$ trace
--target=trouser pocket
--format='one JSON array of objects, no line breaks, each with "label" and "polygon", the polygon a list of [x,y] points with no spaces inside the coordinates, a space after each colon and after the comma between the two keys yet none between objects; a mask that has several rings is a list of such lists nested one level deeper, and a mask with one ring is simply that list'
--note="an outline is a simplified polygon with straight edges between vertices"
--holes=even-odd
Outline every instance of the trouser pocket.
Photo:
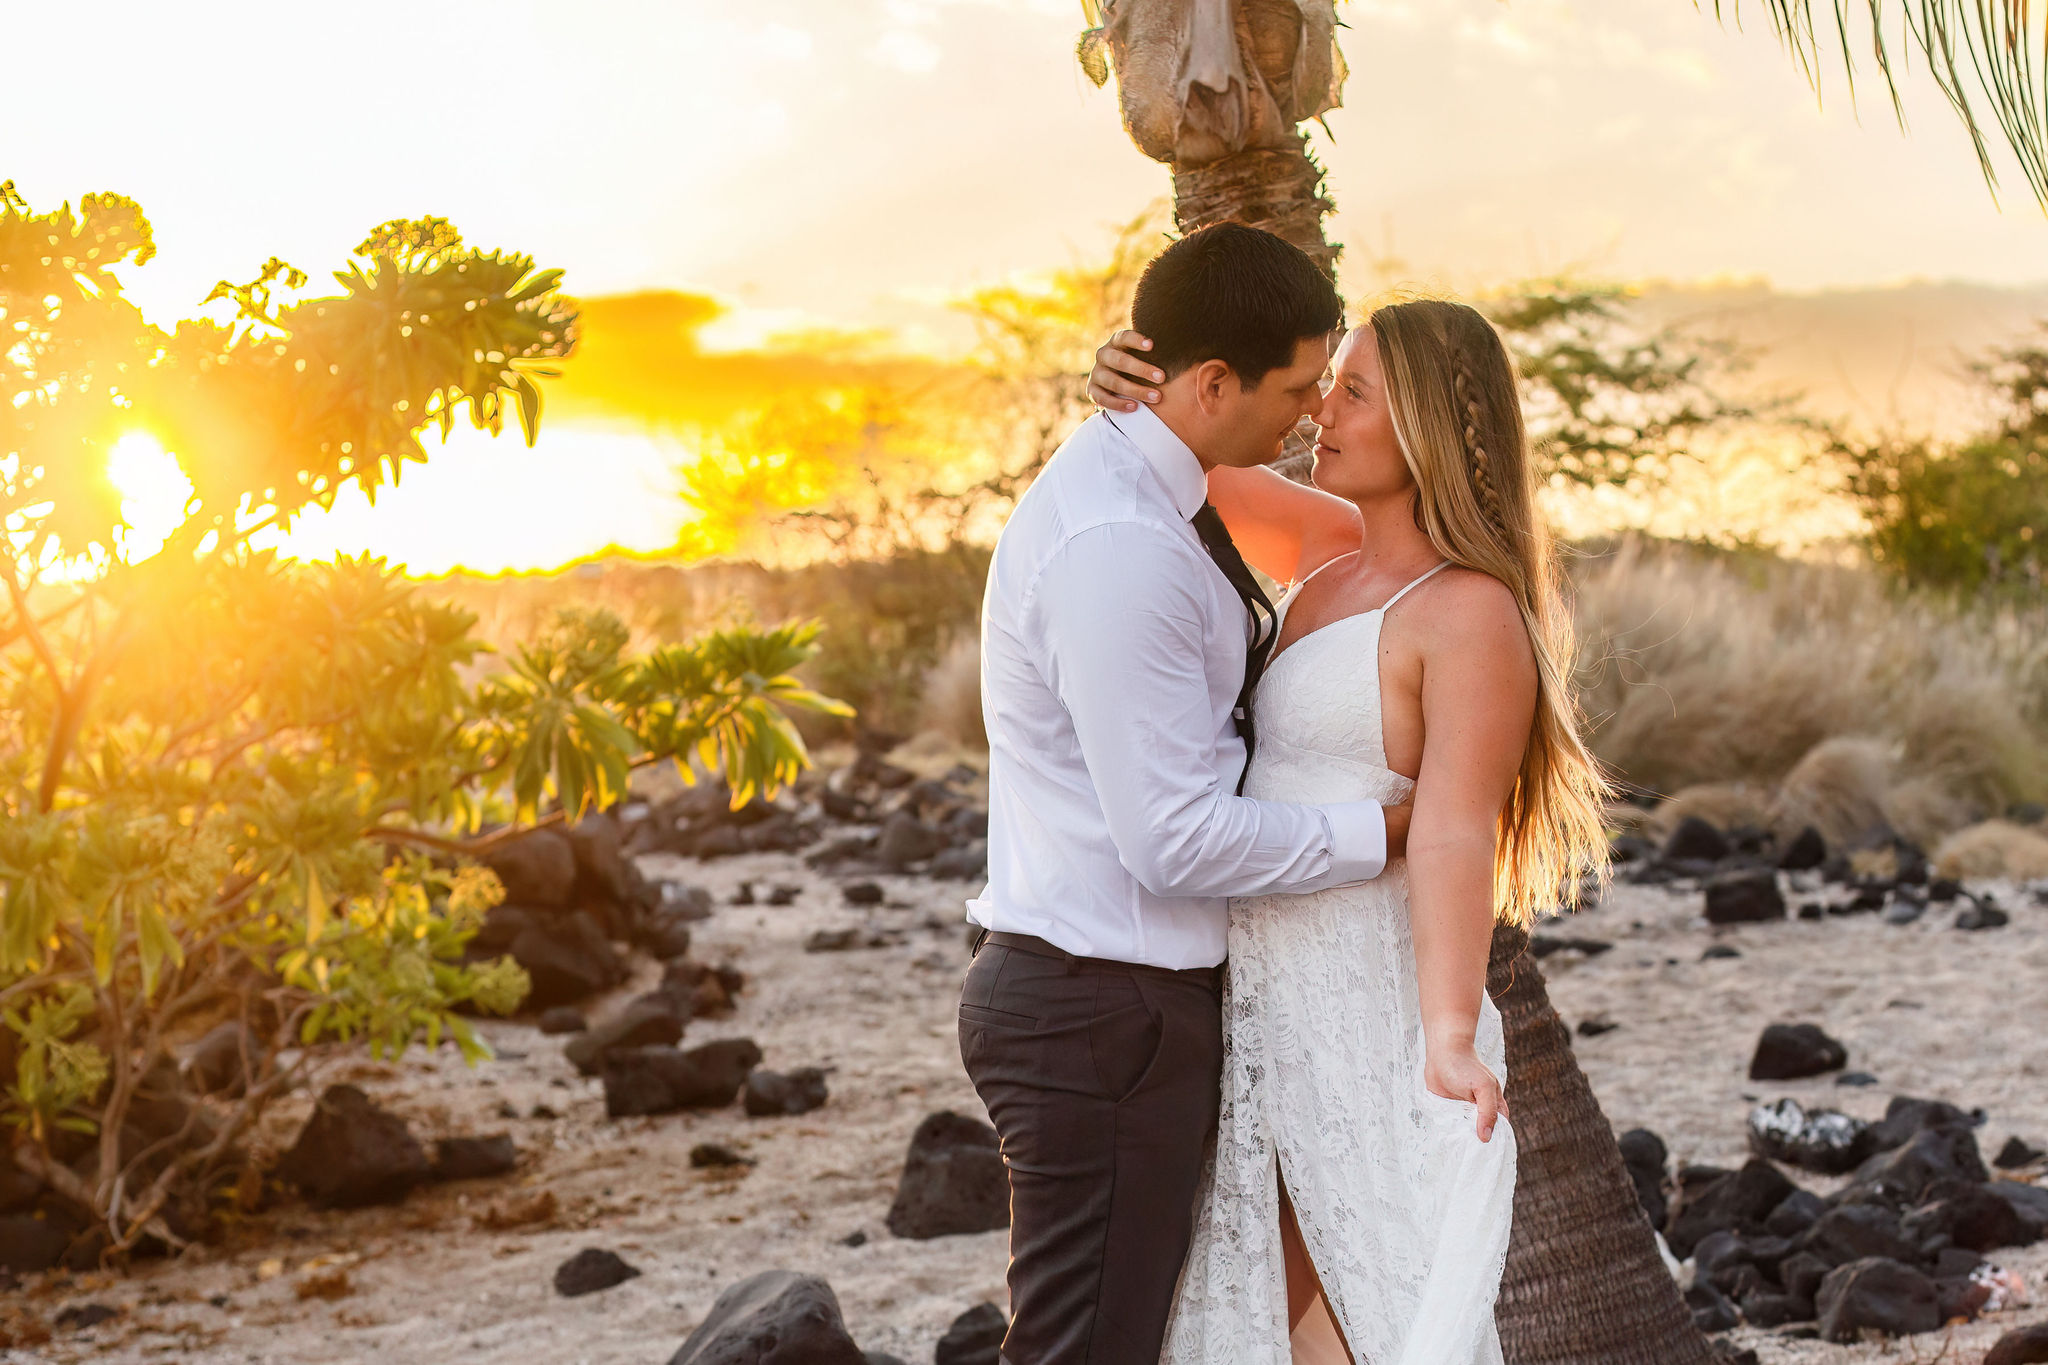
[{"label": "trouser pocket", "polygon": [[1137,1093],[1157,1062],[1164,1040],[1163,1018],[1146,999],[1139,979],[1118,973],[1104,973],[1098,976],[1094,1013],[1090,1021],[1088,1035],[1090,1053],[1105,1097],[1119,1102]]}]

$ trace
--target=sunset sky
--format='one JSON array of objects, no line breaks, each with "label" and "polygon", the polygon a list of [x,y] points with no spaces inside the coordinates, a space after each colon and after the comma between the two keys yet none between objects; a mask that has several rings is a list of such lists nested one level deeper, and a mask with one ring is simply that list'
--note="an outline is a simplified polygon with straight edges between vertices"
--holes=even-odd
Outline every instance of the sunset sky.
[{"label": "sunset sky", "polygon": [[[38,207],[104,188],[136,196],[154,220],[161,254],[131,285],[153,317],[173,320],[221,277],[247,278],[272,253],[323,276],[373,224],[388,217],[444,214],[478,245],[515,247],[563,269],[580,296],[668,288],[709,294],[727,310],[700,333],[707,349],[747,349],[775,332],[813,325],[890,329],[904,348],[945,351],[963,339],[944,303],[968,289],[1099,252],[1109,228],[1168,192],[1166,170],[1139,155],[1118,128],[1113,92],[1090,87],[1071,55],[1083,19],[1075,0],[670,0],[476,4],[418,0],[397,23],[329,3],[144,5],[114,0],[83,40],[62,6],[9,13],[10,90],[18,116],[0,136],[0,173]],[[1962,131],[1918,70],[1908,81],[1905,136],[1869,72],[1855,108],[1833,70],[1822,110],[1752,4],[1744,34],[1677,0],[1346,0],[1347,101],[1318,136],[1353,281],[1390,256],[1400,279],[1459,289],[1569,268],[1618,279],[1765,280],[1781,290],[1808,291],[1927,278],[2019,287],[2048,281],[2048,226],[2013,170],[1997,203],[1982,184]],[[531,455],[459,445],[374,512],[343,510],[306,539],[392,551],[420,571],[550,564],[611,542],[651,550],[675,529],[666,468],[688,452],[646,433],[570,426],[549,430]],[[548,518],[548,534],[507,542],[504,520]]]}]

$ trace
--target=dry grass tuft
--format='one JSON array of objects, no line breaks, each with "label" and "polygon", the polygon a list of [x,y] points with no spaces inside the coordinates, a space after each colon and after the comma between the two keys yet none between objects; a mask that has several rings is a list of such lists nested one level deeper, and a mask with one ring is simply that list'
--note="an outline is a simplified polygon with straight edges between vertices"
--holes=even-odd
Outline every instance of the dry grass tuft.
[{"label": "dry grass tuft", "polygon": [[1934,861],[1938,875],[1954,878],[2009,878],[2021,881],[2048,878],[2048,834],[2001,820],[1990,820],[1952,833],[1937,849]]},{"label": "dry grass tuft", "polygon": [[1582,652],[1581,686],[1597,752],[1625,780],[1665,793],[1700,784],[1783,785],[1770,824],[1789,832],[1812,823],[1833,841],[1855,838],[1880,822],[1922,842],[2042,792],[2048,784],[2048,617],[2039,611],[1962,609],[1941,600],[1901,597],[1869,570],[1758,557],[1721,556],[1632,542],[1582,562],[1575,577]]}]

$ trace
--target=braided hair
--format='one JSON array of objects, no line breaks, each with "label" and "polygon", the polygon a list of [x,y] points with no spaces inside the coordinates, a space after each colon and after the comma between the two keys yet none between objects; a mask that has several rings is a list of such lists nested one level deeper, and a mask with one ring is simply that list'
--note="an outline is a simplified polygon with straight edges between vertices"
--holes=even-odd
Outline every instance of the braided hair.
[{"label": "braided hair", "polygon": [[1469,357],[1463,347],[1453,343],[1450,349],[1453,386],[1459,416],[1461,420],[1465,458],[1471,477],[1473,492],[1481,510],[1491,525],[1504,539],[1508,538],[1507,520],[1481,431],[1483,415],[1471,374]]}]

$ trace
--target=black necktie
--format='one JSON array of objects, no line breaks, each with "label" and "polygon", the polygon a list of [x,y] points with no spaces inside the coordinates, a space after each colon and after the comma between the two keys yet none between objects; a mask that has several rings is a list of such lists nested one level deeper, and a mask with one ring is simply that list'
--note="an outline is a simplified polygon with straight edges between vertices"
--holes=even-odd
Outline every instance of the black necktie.
[{"label": "black necktie", "polygon": [[1241,795],[1256,743],[1252,715],[1253,693],[1265,665],[1267,654],[1277,633],[1277,615],[1274,606],[1243,559],[1216,509],[1206,502],[1191,520],[1204,546],[1242,600],[1250,617],[1250,635],[1242,684],[1235,713],[1236,727],[1246,746],[1246,766],[1236,785]]}]

